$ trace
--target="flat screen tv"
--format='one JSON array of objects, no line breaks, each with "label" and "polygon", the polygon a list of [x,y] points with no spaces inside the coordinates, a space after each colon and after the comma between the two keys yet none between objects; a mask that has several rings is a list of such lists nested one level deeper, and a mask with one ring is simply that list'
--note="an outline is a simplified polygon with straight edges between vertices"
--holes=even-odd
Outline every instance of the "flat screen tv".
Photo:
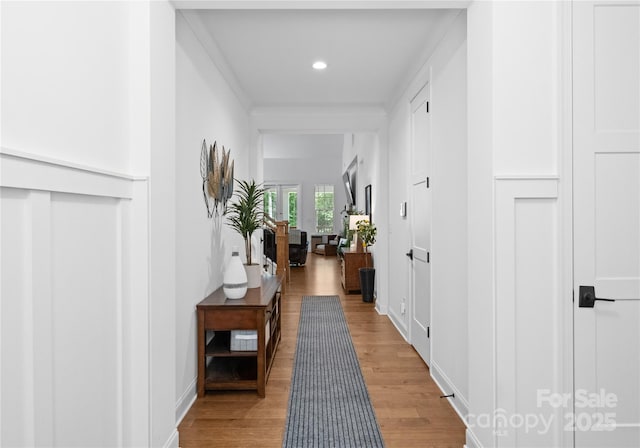
[{"label": "flat screen tv", "polygon": [[349,207],[354,207],[356,204],[356,196],[355,192],[356,184],[356,176],[355,171],[350,174],[347,170],[343,175],[343,181],[345,189],[345,193],[347,198],[347,203]]}]

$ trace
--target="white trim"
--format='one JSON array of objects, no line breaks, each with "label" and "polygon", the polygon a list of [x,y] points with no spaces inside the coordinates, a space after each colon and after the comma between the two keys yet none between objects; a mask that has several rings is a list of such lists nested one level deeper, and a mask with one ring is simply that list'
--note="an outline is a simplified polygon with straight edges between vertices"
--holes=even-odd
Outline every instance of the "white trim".
[{"label": "white trim", "polygon": [[[558,66],[558,137],[558,170],[561,175],[561,180],[558,185],[559,227],[558,235],[560,239],[559,250],[559,271],[558,278],[561,297],[571,297],[573,289],[573,152],[573,43],[572,35],[573,31],[572,10],[574,2],[558,2],[558,39],[559,43]],[[562,326],[561,337],[560,355],[563,360],[562,391],[574,391],[574,355],[573,337],[574,333],[573,310],[573,302],[569,300],[561,300],[562,306],[560,310],[559,322]],[[574,447],[574,433],[570,431],[564,431],[561,437],[562,447]]]},{"label": "white trim", "polygon": [[560,179],[557,174],[498,174],[494,176],[494,180],[503,181],[508,181],[512,180],[515,181],[538,180],[556,180],[556,181]]},{"label": "white trim", "polygon": [[[496,339],[494,343],[496,372],[495,381],[500,377],[499,387],[496,386],[496,404],[493,409],[502,409],[509,413],[516,412],[521,413],[516,394],[520,374],[517,369],[516,354],[519,337],[518,329],[514,317],[521,302],[517,302],[519,281],[527,281],[516,276],[517,245],[519,228],[516,219],[517,205],[521,200],[534,199],[545,200],[554,211],[558,209],[559,180],[553,176],[543,174],[530,176],[508,175],[495,180],[494,238],[495,262],[494,280],[496,285],[494,318]],[[557,350],[546,355],[549,362],[546,368],[552,372],[550,379],[553,390],[560,390],[564,379],[563,361]],[[549,331],[557,335],[554,344],[561,338],[561,322],[558,318],[559,313],[554,309],[553,315],[549,317]],[[560,307],[561,287],[552,283],[549,293],[553,295],[554,306]],[[552,253],[548,253],[548,262],[551,267],[560,262],[560,249],[556,246]],[[507,446],[517,443],[516,434],[510,431],[499,440]],[[555,445],[563,433],[560,422],[551,427]],[[559,231],[560,220],[554,212],[554,231]],[[554,414],[554,422],[559,422],[561,418],[561,414]]]},{"label": "white trim", "polygon": [[375,300],[375,309],[379,315],[387,315],[388,308],[386,305],[384,306],[381,305],[378,297],[376,297]]},{"label": "white trim", "polygon": [[483,446],[473,432],[471,428],[467,428],[466,431],[466,442],[465,447],[470,448],[482,448]]},{"label": "white trim", "polygon": [[261,106],[253,108],[250,113],[251,117],[256,117],[277,115],[285,117],[297,117],[301,115],[308,117],[319,117],[339,115],[349,117],[357,117],[364,116],[382,118],[387,118],[388,115],[385,109],[380,105],[362,104],[347,104],[339,106],[332,105],[324,106]]},{"label": "white trim", "polygon": [[293,107],[279,106],[254,108],[250,114],[250,128],[259,133],[329,133],[378,132],[387,126],[387,113],[381,105],[344,105],[339,107],[323,107],[319,106],[303,107]]},{"label": "white trim", "polygon": [[[52,224],[52,191],[4,187],[0,190],[8,191],[20,198],[25,211],[23,217],[24,253],[23,257],[24,287],[23,319],[24,375],[23,403],[26,417],[23,442],[29,446],[52,446],[55,438],[55,405],[61,397],[56,397],[55,376],[62,374],[55,369],[53,343],[55,334],[55,302],[52,273],[52,263],[57,256],[53,252],[52,239],[55,228]],[[117,226],[113,229],[115,239],[115,251],[116,293],[113,304],[115,313],[112,329],[115,333],[115,363],[107,367],[115,376],[115,439],[118,446],[143,446],[147,442],[149,409],[150,404],[145,388],[149,382],[148,365],[144,365],[148,350],[148,323],[148,297],[132,293],[134,285],[148,283],[148,275],[130,276],[131,265],[141,272],[145,267],[131,257],[139,254],[136,248],[143,247],[144,237],[137,239],[131,238],[131,228],[145,228],[144,233],[148,235],[147,208],[147,182],[120,179],[116,181],[129,183],[134,194],[133,200],[117,200],[111,209]],[[81,184],[76,186],[75,193],[87,196],[99,203],[106,202],[90,192]],[[144,302],[144,312],[142,317],[134,313],[133,303]],[[141,209],[138,214],[144,213],[144,218],[137,221],[131,218],[131,210]],[[41,161],[32,162],[27,159],[22,167],[26,172]],[[143,385],[137,388],[131,381],[139,380]],[[66,167],[54,166],[55,171],[66,171]],[[105,176],[88,173],[89,178]],[[145,409],[137,413],[138,404]],[[145,256],[149,255],[144,244]],[[142,347],[138,352],[135,347]]]},{"label": "white trim", "polygon": [[432,358],[432,363],[430,367],[430,373],[432,378],[436,384],[445,396],[453,392],[455,395],[453,399],[449,399],[449,402],[463,422],[467,425],[467,417],[469,410],[469,404],[466,398],[450,379],[447,376],[444,372]]},{"label": "white trim", "polygon": [[[435,58],[434,57],[453,28],[460,14],[465,11],[468,4],[459,9],[457,13],[442,18],[436,26],[438,30],[431,34],[439,37],[429,47],[425,47],[416,57],[416,61],[406,70],[406,75],[396,85],[392,92],[390,98],[385,105],[388,110],[393,110],[401,103],[402,99],[416,84],[423,85],[431,82],[431,73]],[[410,102],[413,102],[419,91],[415,96],[411,96]],[[454,5],[447,8],[456,9]]]},{"label": "white trim", "polygon": [[179,448],[179,434],[177,430],[178,429],[174,429],[172,433],[163,446],[163,448]]},{"label": "white trim", "polygon": [[138,176],[100,169],[92,166],[80,164],[60,159],[49,157],[27,152],[4,147],[0,147],[0,155],[5,155],[28,160],[35,162],[41,162],[50,165],[55,165],[78,170],[106,176],[119,178],[129,180],[141,180],[147,178],[144,176]]},{"label": "white trim", "polygon": [[116,339],[115,344],[116,360],[115,371],[117,374],[115,379],[116,387],[116,397],[115,402],[117,419],[116,426],[116,438],[117,442],[120,446],[124,446],[124,408],[125,404],[124,389],[125,377],[124,342],[124,332],[128,330],[126,327],[125,320],[128,316],[124,315],[123,303],[127,292],[125,289],[124,280],[126,276],[125,267],[127,263],[124,258],[128,252],[129,247],[123,247],[126,243],[126,233],[129,227],[129,223],[124,221],[127,212],[123,210],[124,206],[123,201],[118,201],[115,209],[116,221],[117,225],[115,231],[116,235],[116,294],[114,298],[115,315],[115,329]]},{"label": "white trim", "polygon": [[408,329],[405,323],[397,315],[391,308],[387,315],[392,323],[396,328],[399,333],[400,333],[404,340],[410,343],[408,339]]},{"label": "white trim", "polygon": [[208,31],[207,26],[203,23],[201,13],[187,10],[176,12],[176,14],[181,15],[188,26],[199,41],[209,57],[231,89],[242,106],[248,111],[252,107],[252,102],[238,80],[237,76],[228,63],[217,43]]},{"label": "white trim", "polygon": [[135,181],[147,181],[148,177],[113,172],[71,162],[5,148],[0,148],[0,187],[15,188],[30,190],[36,190],[117,198],[122,199],[132,199],[132,186]]},{"label": "white trim", "polygon": [[29,344],[33,344],[30,351],[33,358],[33,367],[38,366],[30,376],[33,384],[28,398],[33,404],[33,422],[31,426],[34,431],[32,439],[35,446],[46,446],[54,444],[54,399],[54,339],[54,308],[52,286],[52,257],[51,196],[50,192],[30,191],[26,193],[26,207],[28,211],[25,224],[29,227],[26,231],[28,241],[25,255],[26,287],[32,307],[32,325],[25,325],[24,337],[30,339]]},{"label": "white trim", "polygon": [[150,241],[149,182],[134,182],[133,187],[133,200],[127,204],[125,216],[129,224],[129,254],[127,262],[127,268],[129,288],[129,299],[128,304],[131,322],[135,323],[131,336],[124,348],[128,353],[127,377],[129,394],[127,398],[129,405],[126,409],[126,415],[131,428],[125,439],[130,446],[149,446],[152,438],[151,419],[152,413],[150,355],[151,340],[150,259],[149,253]]},{"label": "white trim", "polygon": [[344,9],[437,9],[444,8],[463,9],[468,7],[471,2],[470,0],[346,0],[245,0],[171,0],[171,4],[177,9],[237,9],[241,10],[260,9],[272,10],[277,9],[292,9],[296,10],[313,9],[320,9],[324,10],[331,9],[339,10]]},{"label": "white trim", "polygon": [[197,378],[194,378],[187,388],[178,400],[176,404],[176,427],[178,427],[188,412],[195,402],[197,398]]}]

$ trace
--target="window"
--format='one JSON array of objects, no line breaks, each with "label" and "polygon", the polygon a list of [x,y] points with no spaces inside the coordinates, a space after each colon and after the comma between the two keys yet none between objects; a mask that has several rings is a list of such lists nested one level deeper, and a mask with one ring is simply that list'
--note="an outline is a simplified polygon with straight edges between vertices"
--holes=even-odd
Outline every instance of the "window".
[{"label": "window", "polygon": [[297,227],[298,223],[298,207],[299,185],[277,185],[265,185],[264,202],[264,212],[277,221],[284,220],[288,221],[290,227]]},{"label": "window", "polygon": [[277,219],[277,189],[272,187],[266,187],[264,195],[264,205],[263,209],[265,213],[273,219]]},{"label": "window", "polygon": [[288,210],[287,210],[289,225],[291,227],[297,227],[297,202],[298,196],[297,191],[288,191],[287,196],[288,194]]},{"label": "window", "polygon": [[316,233],[332,233],[334,224],[334,185],[315,185],[315,203],[316,225]]}]

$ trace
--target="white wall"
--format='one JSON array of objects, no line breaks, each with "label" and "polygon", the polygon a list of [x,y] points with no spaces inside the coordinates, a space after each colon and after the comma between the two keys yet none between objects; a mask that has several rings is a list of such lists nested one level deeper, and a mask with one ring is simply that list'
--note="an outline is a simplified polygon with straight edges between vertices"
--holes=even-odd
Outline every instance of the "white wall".
[{"label": "white wall", "polygon": [[[468,180],[469,218],[469,423],[466,442],[471,446],[572,446],[571,433],[563,430],[562,408],[547,432],[510,427],[496,431],[493,416],[540,414],[535,398],[538,389],[548,389],[555,393],[571,393],[571,341],[564,329],[571,328],[571,314],[564,314],[565,305],[570,305],[571,287],[563,276],[567,261],[563,261],[561,251],[565,246],[563,212],[569,199],[560,162],[570,147],[563,144],[572,124],[566,114],[566,98],[570,91],[567,74],[571,56],[567,50],[570,34],[570,5],[564,2],[473,2],[468,10],[469,174]],[[549,30],[544,36],[539,36],[538,29]]]},{"label": "white wall", "polygon": [[21,2],[2,2],[2,105],[2,143],[3,147],[94,166],[118,172],[126,171],[129,166],[129,155],[128,86],[129,69],[128,50],[129,9],[125,2],[48,2],[26,5]]},{"label": "white wall", "polygon": [[249,179],[248,144],[249,137],[248,114],[229,87],[182,15],[178,12],[176,20],[176,123],[175,183],[176,303],[175,311],[176,339],[176,356],[175,411],[177,420],[185,413],[196,396],[197,358],[197,323],[195,305],[222,284],[223,267],[230,256],[232,245],[244,247],[241,237],[229,228],[221,216],[208,220],[202,192],[202,180],[199,169],[201,144],[204,138],[210,144],[217,140],[219,148],[223,145],[230,150],[235,164],[235,178]]},{"label": "white wall", "polygon": [[175,105],[176,98],[175,51],[175,10],[168,1],[150,2],[150,106],[150,133],[149,236],[149,265],[150,303],[149,310],[150,332],[150,406],[152,410],[151,429],[151,446],[178,446],[178,436],[175,417],[172,407],[175,402],[175,390],[171,390],[175,383],[176,347],[176,327],[175,314],[178,291],[176,277],[176,186],[175,161],[177,157]]},{"label": "white wall", "polygon": [[173,79],[172,70],[174,9],[166,2],[143,3],[47,2],[2,2],[2,134],[0,142],[0,234],[2,239],[1,266],[0,332],[2,341],[0,377],[0,446],[177,446],[174,411],[174,276],[164,268],[173,255],[172,209],[161,202],[173,191],[172,176],[165,176],[173,150]]},{"label": "white wall", "polygon": [[430,109],[432,113],[432,238],[432,336],[431,373],[448,395],[455,392],[455,398],[450,400],[462,416],[466,415],[468,407],[468,325],[467,314],[468,302],[466,265],[468,257],[467,229],[468,225],[467,194],[467,94],[466,87],[467,55],[466,12],[462,12],[430,60],[432,69]]},{"label": "white wall", "polygon": [[408,308],[410,297],[410,275],[411,263],[406,254],[411,247],[410,230],[410,222],[408,218],[400,216],[401,203],[409,203],[409,191],[407,183],[407,173],[410,173],[410,147],[411,141],[410,98],[403,97],[390,115],[389,120],[389,143],[388,171],[389,187],[388,191],[389,201],[389,238],[390,242],[389,251],[389,278],[396,281],[390,281],[390,292],[388,306],[388,315],[403,337],[408,338],[409,313],[403,312],[403,305]]},{"label": "white wall", "polygon": [[317,135],[266,134],[262,136],[264,155],[264,178],[266,183],[275,184],[296,184],[301,186],[300,207],[298,214],[298,228],[307,231],[309,235],[315,233],[315,185],[324,184],[334,185],[335,200],[334,219],[334,232],[339,233],[342,229],[341,213],[346,203],[346,197],[342,180],[342,135]]},{"label": "white wall", "polygon": [[412,81],[390,115],[389,136],[390,224],[392,242],[389,254],[390,286],[389,316],[404,336],[408,337],[408,313],[402,314],[403,299],[408,307],[409,295],[410,263],[405,254],[410,247],[409,221],[399,215],[400,203],[408,201],[409,181],[406,173],[410,173],[411,125],[410,101],[428,81],[431,89],[430,101],[432,162],[431,172],[432,206],[431,229],[432,252],[431,321],[432,336],[431,373],[446,394],[454,392],[455,396],[450,402],[464,416],[468,407],[467,318],[467,204],[466,69],[466,13],[462,11],[420,72]]}]

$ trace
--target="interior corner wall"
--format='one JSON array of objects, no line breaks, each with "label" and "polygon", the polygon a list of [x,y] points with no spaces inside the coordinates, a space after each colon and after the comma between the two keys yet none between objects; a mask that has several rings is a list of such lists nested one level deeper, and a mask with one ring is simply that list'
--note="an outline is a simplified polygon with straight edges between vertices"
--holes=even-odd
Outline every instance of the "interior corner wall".
[{"label": "interior corner wall", "polygon": [[175,392],[170,385],[175,384],[176,372],[176,327],[175,312],[177,305],[176,246],[177,242],[176,231],[177,224],[176,213],[176,183],[175,162],[177,157],[176,144],[176,113],[175,109],[176,95],[176,52],[175,9],[168,0],[149,2],[150,66],[150,114],[149,215],[149,270],[150,300],[149,311],[150,333],[150,372],[151,446],[178,448],[178,435],[175,415],[172,408],[175,403]]},{"label": "interior corner wall", "polygon": [[[469,296],[469,406],[467,444],[471,446],[573,446],[572,437],[563,428],[565,422],[559,413],[543,416],[551,419],[547,429],[503,426],[498,416],[541,415],[536,393],[545,389],[560,394],[571,394],[571,340],[567,336],[572,325],[572,316],[564,312],[571,289],[563,291],[563,275],[567,271],[559,251],[565,246],[562,228],[567,201],[560,187],[565,180],[559,162],[571,148],[564,145],[564,136],[571,131],[571,118],[566,116],[565,102],[571,91],[568,73],[571,53],[566,51],[571,35],[571,5],[567,2],[477,2],[470,3],[468,10],[469,163],[468,168],[469,232],[468,284]],[[549,30],[542,37],[538,32],[539,28]]]},{"label": "interior corner wall", "polygon": [[[0,152],[0,233],[1,237],[0,364],[0,446],[178,446],[173,412],[174,358],[173,351],[174,326],[165,319],[173,316],[174,284],[170,274],[157,281],[173,253],[172,209],[161,204],[173,194],[172,176],[165,176],[164,168],[173,162],[173,57],[173,29],[173,9],[168,2],[139,3],[119,2],[1,2],[2,22],[2,136]],[[149,79],[152,68],[163,75]],[[145,94],[133,95],[134,84]],[[168,78],[171,86],[162,85]]]},{"label": "interior corner wall", "polygon": [[[468,26],[468,121],[469,156],[468,161],[468,188],[469,222],[474,224],[468,227],[469,254],[474,254],[468,258],[468,288],[470,297],[468,311],[469,351],[469,407],[470,419],[477,415],[491,415],[495,409],[494,395],[495,361],[493,347],[494,327],[494,297],[493,208],[493,159],[491,110],[493,106],[492,97],[492,38],[493,17],[491,5],[475,1],[467,10]],[[467,444],[474,447],[495,446],[495,435],[489,426],[467,428]]]},{"label": "interior corner wall", "polygon": [[410,101],[428,81],[430,90],[432,207],[431,228],[432,253],[431,318],[432,333],[431,374],[445,393],[455,393],[452,404],[462,416],[466,415],[468,404],[467,261],[467,107],[466,83],[467,63],[466,11],[461,11],[418,75],[410,84],[394,108],[389,121],[389,168],[390,234],[393,241],[389,254],[390,283],[389,290],[395,293],[389,297],[389,316],[402,334],[408,338],[408,314],[401,311],[409,305],[411,266],[405,254],[411,244],[409,237],[409,219],[399,216],[400,204],[409,201],[409,165],[411,146],[411,118]]},{"label": "interior corner wall", "polygon": [[[388,193],[389,210],[388,214],[389,230],[389,239],[394,243],[390,245],[389,256],[389,297],[387,314],[396,327],[405,339],[409,339],[409,316],[404,309],[409,306],[410,293],[411,269],[410,260],[404,255],[411,246],[410,233],[410,223],[407,216],[400,216],[401,204],[407,205],[409,201],[409,189],[407,183],[407,175],[410,171],[411,122],[410,97],[404,95],[402,99],[396,104],[389,118],[388,143],[388,180],[389,184]],[[394,250],[397,246],[403,250]]]},{"label": "interior corner wall", "polygon": [[180,419],[190,406],[196,395],[197,359],[196,316],[195,305],[222,284],[223,268],[233,245],[244,247],[241,237],[226,225],[224,218],[218,216],[208,219],[202,191],[202,179],[200,175],[200,152],[203,139],[210,145],[217,142],[219,152],[223,146],[231,151],[231,158],[235,161],[235,178],[246,179],[250,176],[248,150],[250,136],[247,113],[179,11],[176,15],[176,139],[175,170],[176,262],[176,305],[175,309],[176,341],[176,362],[175,407],[176,419]]},{"label": "interior corner wall", "polygon": [[450,401],[462,417],[466,416],[468,408],[468,325],[467,314],[468,306],[467,273],[468,245],[467,238],[468,221],[467,180],[467,58],[466,11],[462,11],[432,57],[430,64],[432,68],[430,108],[433,114],[431,122],[432,138],[432,236],[431,241],[432,261],[432,306],[431,329],[432,333],[431,374],[447,394],[456,393]]}]

